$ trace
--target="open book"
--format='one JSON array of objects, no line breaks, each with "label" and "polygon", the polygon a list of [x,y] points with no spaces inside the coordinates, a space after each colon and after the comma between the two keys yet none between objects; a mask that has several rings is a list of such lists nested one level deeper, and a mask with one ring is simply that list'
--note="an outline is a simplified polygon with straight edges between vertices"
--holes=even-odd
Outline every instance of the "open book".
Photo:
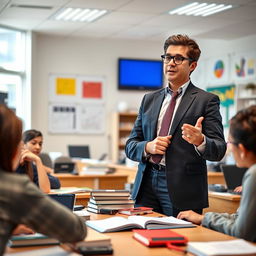
[{"label": "open book", "polygon": [[143,229],[165,229],[178,228],[193,227],[197,226],[195,225],[190,222],[178,219],[174,217],[154,217],[134,216],[129,216],[128,218],[122,217],[112,217],[101,220],[96,220],[88,221],[86,222],[87,226],[88,226],[100,232],[112,232],[130,229],[140,228]]}]

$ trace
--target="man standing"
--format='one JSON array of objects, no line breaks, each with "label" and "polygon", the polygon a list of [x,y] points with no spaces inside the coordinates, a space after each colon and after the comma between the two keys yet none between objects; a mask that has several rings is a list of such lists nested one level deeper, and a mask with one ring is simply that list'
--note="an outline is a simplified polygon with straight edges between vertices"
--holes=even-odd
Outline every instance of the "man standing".
[{"label": "man standing", "polygon": [[136,206],[144,206],[153,207],[154,211],[169,215],[177,216],[180,211],[192,208],[195,212],[202,213],[203,208],[208,207],[208,193],[206,160],[217,161],[222,159],[226,150],[226,144],[224,140],[221,116],[219,110],[219,98],[215,95],[204,91],[194,86],[190,80],[190,75],[195,69],[201,52],[196,42],[185,35],[173,35],[166,40],[164,46],[164,55],[161,56],[164,63],[164,73],[168,83],[167,87],[145,95],[142,101],[139,112],[125,149],[127,157],[135,161],[140,162],[134,185],[132,194]]}]

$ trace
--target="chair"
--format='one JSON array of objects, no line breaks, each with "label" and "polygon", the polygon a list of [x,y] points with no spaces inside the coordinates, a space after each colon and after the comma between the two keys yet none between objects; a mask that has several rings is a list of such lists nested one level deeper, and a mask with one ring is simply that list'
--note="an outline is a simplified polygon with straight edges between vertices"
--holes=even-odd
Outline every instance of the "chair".
[{"label": "chair", "polygon": [[68,145],[68,149],[69,155],[71,158],[90,158],[90,152],[89,145]]},{"label": "chair", "polygon": [[53,163],[48,153],[43,152],[39,154],[39,156],[43,164],[44,165],[50,168],[53,168]]}]

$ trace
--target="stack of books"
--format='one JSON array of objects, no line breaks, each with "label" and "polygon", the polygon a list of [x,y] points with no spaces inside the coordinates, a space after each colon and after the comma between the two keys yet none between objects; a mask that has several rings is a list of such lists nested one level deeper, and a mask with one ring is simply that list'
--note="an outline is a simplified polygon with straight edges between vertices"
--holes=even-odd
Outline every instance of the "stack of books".
[{"label": "stack of books", "polygon": [[90,193],[90,198],[88,204],[87,210],[91,212],[98,213],[111,213],[111,211],[115,211],[116,212],[121,209],[130,208],[134,206],[134,201],[130,199],[130,192],[127,190],[92,190]]}]

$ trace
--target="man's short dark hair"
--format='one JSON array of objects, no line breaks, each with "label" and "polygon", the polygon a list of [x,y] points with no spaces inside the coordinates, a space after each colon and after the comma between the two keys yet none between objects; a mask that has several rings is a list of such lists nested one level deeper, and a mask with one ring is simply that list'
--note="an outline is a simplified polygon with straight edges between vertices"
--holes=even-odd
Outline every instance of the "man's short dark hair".
[{"label": "man's short dark hair", "polygon": [[194,61],[198,61],[199,57],[200,57],[201,51],[197,43],[186,35],[177,34],[179,35],[173,35],[171,36],[165,41],[164,46],[164,52],[166,53],[167,50],[170,45],[177,45],[187,46],[188,48],[188,54],[187,52],[188,57],[192,59]]}]

